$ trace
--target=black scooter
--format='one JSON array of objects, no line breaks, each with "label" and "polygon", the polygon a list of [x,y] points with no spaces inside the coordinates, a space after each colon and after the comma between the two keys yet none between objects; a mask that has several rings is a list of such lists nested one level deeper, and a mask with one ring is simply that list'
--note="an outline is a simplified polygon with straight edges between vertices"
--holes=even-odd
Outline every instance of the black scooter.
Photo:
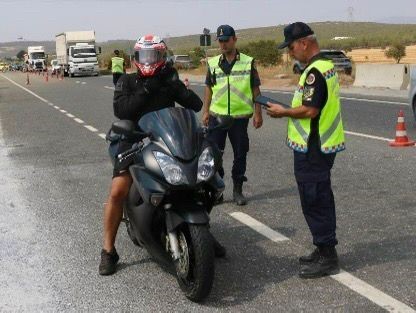
[{"label": "black scooter", "polygon": [[[222,161],[221,152],[205,138],[211,130],[199,126],[194,111],[178,107],[165,109],[145,114],[138,123],[139,131],[132,121],[123,120],[113,123],[112,130],[135,142],[132,149],[118,155],[116,161],[132,163],[129,168],[133,181],[128,198],[124,206],[124,218],[130,238],[137,245],[145,248],[152,257],[162,265],[174,270],[179,284],[186,297],[195,302],[201,301],[209,295],[214,280],[214,250],[212,236],[209,231],[209,215],[214,203],[224,191],[224,184],[217,171]],[[218,128],[226,129],[232,125],[232,118],[218,119]]]}]

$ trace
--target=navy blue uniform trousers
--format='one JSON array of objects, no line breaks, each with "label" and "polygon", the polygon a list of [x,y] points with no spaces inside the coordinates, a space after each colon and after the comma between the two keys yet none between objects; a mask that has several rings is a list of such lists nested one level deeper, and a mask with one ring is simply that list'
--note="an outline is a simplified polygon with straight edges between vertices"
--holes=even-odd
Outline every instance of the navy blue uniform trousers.
[{"label": "navy blue uniform trousers", "polygon": [[[216,144],[222,153],[224,151],[226,143],[227,133],[232,146],[234,155],[232,171],[232,177],[234,182],[241,183],[248,180],[245,176],[247,157],[247,153],[249,150],[249,139],[247,131],[249,120],[249,118],[238,118],[240,119],[235,119],[231,128],[227,130],[215,130],[209,134],[208,139]],[[209,129],[217,125],[216,117],[210,116],[209,121]],[[221,177],[224,177],[224,170],[222,166],[218,172]]]},{"label": "navy blue uniform trousers", "polygon": [[338,242],[336,238],[336,223],[335,204],[331,184],[330,172],[334,163],[336,154],[324,154],[320,152],[316,152],[312,154],[308,153],[302,153],[294,151],[294,172],[298,187],[303,213],[310,230],[313,237],[313,244],[317,246],[335,246]]}]

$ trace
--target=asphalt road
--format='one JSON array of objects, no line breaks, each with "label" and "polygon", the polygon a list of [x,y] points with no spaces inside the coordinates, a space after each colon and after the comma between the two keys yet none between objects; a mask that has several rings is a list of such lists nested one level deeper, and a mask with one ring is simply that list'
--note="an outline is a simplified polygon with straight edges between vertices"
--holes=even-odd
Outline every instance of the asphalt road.
[{"label": "asphalt road", "polygon": [[[107,154],[107,145],[102,137],[113,121],[111,80],[110,76],[73,78],[62,81],[50,78],[47,84],[41,76],[30,76],[31,85],[25,86],[25,75],[21,73],[8,73],[0,77],[0,311],[55,311],[218,312],[222,311],[247,312],[402,312],[416,310],[416,208],[414,178],[416,163],[416,148],[396,149],[390,148],[384,138],[394,138],[398,109],[405,111],[409,137],[416,139],[416,129],[411,121],[411,109],[403,99],[387,98],[343,99],[343,117],[346,130],[355,134],[347,134],[347,151],[338,154],[333,171],[333,184],[337,208],[339,245],[338,249],[342,268],[356,279],[349,283],[341,277],[328,277],[316,280],[302,280],[297,277],[298,266],[297,257],[312,250],[311,238],[302,214],[293,174],[292,152],[284,146],[286,121],[264,117],[264,125],[259,131],[250,126],[250,150],[245,191],[250,201],[244,208],[232,205],[230,188],[226,189],[224,204],[215,208],[212,215],[212,231],[228,250],[227,259],[216,261],[216,277],[211,295],[204,304],[192,304],[181,293],[174,277],[160,269],[145,251],[133,246],[122,224],[116,244],[121,259],[118,273],[110,277],[98,276],[98,267],[101,244],[103,204],[106,198],[112,170]],[[281,242],[272,241],[231,216],[235,212],[243,212],[289,239]],[[232,152],[228,144],[224,158],[227,171],[225,182],[229,187]],[[290,93],[263,92],[267,96],[289,103]],[[196,85],[194,89],[202,96],[203,87]],[[368,135],[382,137],[377,139],[364,137]]]}]

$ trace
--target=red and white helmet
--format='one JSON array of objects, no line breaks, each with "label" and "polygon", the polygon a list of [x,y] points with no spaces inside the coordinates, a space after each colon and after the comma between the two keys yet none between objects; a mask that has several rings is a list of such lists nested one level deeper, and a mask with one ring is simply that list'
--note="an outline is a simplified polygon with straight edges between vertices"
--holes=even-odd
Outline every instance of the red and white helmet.
[{"label": "red and white helmet", "polygon": [[134,47],[135,53],[134,62],[138,70],[140,75],[144,77],[150,77],[155,75],[164,67],[166,63],[167,47],[165,43],[159,36],[151,35],[147,35],[138,39]]}]

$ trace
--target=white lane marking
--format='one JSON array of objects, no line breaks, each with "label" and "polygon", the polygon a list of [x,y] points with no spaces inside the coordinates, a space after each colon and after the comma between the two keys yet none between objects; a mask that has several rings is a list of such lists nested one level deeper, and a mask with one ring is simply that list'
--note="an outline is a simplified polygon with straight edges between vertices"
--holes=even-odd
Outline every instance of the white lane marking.
[{"label": "white lane marking", "polygon": [[341,99],[347,100],[351,100],[364,102],[381,103],[399,105],[406,106],[410,106],[410,104],[409,103],[399,102],[389,101],[383,100],[365,99],[361,98],[345,97],[341,97]]},{"label": "white lane marking", "polygon": [[29,93],[43,102],[48,103],[48,100],[47,100],[36,94],[30,90],[24,87],[10,79],[2,74],[1,75],[1,76],[13,84],[24,90]]},{"label": "white lane marking", "polygon": [[104,88],[111,90],[114,90],[116,88],[108,86],[104,86]]},{"label": "white lane marking", "polygon": [[363,296],[384,309],[389,312],[416,312],[415,310],[403,303],[386,294],[363,281],[357,278],[345,271],[341,270],[340,274],[332,275],[330,277],[354,291]]},{"label": "white lane marking", "polygon": [[81,83],[79,82],[81,81],[76,81],[77,84]]},{"label": "white lane marking", "polygon": [[[66,110],[60,109],[60,107],[55,105],[51,102],[41,97],[30,90],[24,87],[10,79],[2,74],[0,74],[0,76],[4,78],[13,84],[27,92],[42,101],[46,103],[50,106],[58,110],[62,113],[71,118],[76,122],[80,124],[84,124],[85,123],[83,120],[76,117],[72,114],[67,112]],[[83,125],[84,127],[94,133],[98,133],[98,129],[90,125]],[[97,135],[104,140],[105,138],[105,134],[101,133]]]},{"label": "white lane marking", "polygon": [[248,215],[244,213],[240,212],[234,212],[229,214],[237,220],[251,228],[274,242],[279,242],[288,240],[290,239],[281,234],[277,232]]},{"label": "white lane marking", "polygon": [[393,140],[393,139],[382,137],[370,135],[356,132],[348,131],[343,131],[347,134],[355,136],[367,138],[377,140],[386,141],[388,142]]},{"label": "white lane marking", "polygon": [[92,126],[88,125],[84,125],[84,127],[92,132],[98,132],[98,129],[97,129]]},{"label": "white lane marking", "polygon": [[82,85],[85,85],[87,83],[85,82],[81,82]]},{"label": "white lane marking", "polygon": [[[388,295],[349,273],[340,269],[340,273],[330,276],[330,277],[381,307],[389,312],[399,313],[397,312],[412,313],[416,313],[412,308]],[[236,219],[274,242],[280,242],[290,240],[290,239],[273,230],[264,224],[244,213],[240,212],[234,212],[229,214]]]}]

